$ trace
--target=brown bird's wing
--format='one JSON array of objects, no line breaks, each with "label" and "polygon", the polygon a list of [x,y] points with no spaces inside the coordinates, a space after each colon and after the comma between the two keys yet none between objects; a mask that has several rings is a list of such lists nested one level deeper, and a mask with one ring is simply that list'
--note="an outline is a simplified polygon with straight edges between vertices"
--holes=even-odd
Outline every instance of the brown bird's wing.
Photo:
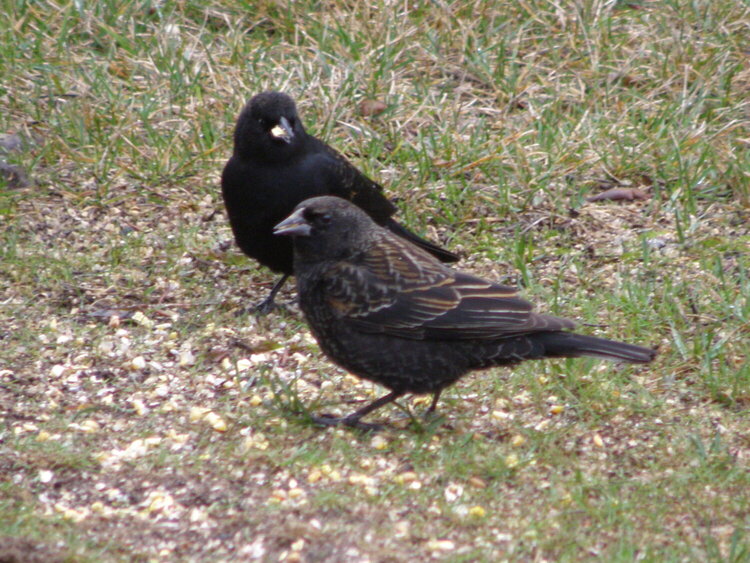
[{"label": "brown bird's wing", "polygon": [[431,256],[384,230],[379,244],[375,245],[355,262],[339,262],[326,273],[326,287],[329,305],[338,317],[352,328],[363,332],[388,334],[405,338],[453,340],[474,339],[495,339],[532,332],[561,330],[575,327],[573,321],[532,313],[530,303],[518,297],[514,288],[492,283],[470,275],[454,271],[444,266]]}]

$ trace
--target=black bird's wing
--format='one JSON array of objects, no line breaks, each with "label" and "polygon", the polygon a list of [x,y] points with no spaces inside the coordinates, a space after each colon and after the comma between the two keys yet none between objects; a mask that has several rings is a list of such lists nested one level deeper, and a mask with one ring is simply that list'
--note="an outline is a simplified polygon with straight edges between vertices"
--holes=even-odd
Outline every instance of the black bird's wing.
[{"label": "black bird's wing", "polygon": [[518,297],[514,288],[492,283],[477,277],[451,270],[426,253],[383,230],[381,240],[355,261],[339,262],[330,267],[325,276],[327,302],[338,317],[353,329],[370,333],[380,333],[412,339],[463,340],[468,339],[495,339],[541,331],[556,331],[575,327],[575,323],[570,320],[532,313],[531,304]]},{"label": "black bird's wing", "polygon": [[398,209],[384,194],[383,187],[363,174],[340,153],[328,145],[313,137],[309,137],[315,144],[315,163],[314,168],[324,174],[324,182],[329,194],[348,200],[364,210],[375,222],[401,237],[422,248],[443,262],[455,262],[459,259],[457,255],[438,246],[422,238],[397,222],[392,217]]},{"label": "black bird's wing", "polygon": [[329,194],[348,200],[367,212],[370,217],[378,224],[384,225],[393,214],[397,211],[397,207],[385,196],[383,187],[363,174],[340,153],[315,137],[309,137],[310,142],[314,144],[314,151],[309,152],[315,160],[314,168],[321,171],[326,177]]}]

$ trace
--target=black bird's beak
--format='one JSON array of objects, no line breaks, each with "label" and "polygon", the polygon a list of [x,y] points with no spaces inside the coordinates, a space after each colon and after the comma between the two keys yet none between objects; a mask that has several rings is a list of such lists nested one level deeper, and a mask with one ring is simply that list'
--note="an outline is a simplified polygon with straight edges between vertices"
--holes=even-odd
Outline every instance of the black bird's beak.
[{"label": "black bird's beak", "polygon": [[275,139],[281,140],[288,144],[294,136],[294,132],[292,126],[286,118],[282,116],[279,120],[279,123],[273,127],[270,131],[271,136]]},{"label": "black bird's beak", "polygon": [[275,235],[296,236],[309,236],[311,232],[311,225],[304,219],[303,214],[304,208],[299,208],[287,218],[275,226],[273,232]]}]

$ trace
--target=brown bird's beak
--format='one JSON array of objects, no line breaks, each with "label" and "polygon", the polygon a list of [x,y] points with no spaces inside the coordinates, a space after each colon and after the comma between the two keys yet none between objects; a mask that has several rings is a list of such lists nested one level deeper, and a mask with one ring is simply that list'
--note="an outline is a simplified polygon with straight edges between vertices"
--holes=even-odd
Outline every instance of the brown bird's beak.
[{"label": "brown bird's beak", "polygon": [[273,232],[275,235],[296,236],[309,236],[311,232],[311,226],[305,219],[303,216],[304,209],[300,208],[295,211],[287,218],[275,226]]},{"label": "brown bird's beak", "polygon": [[271,136],[275,139],[279,139],[289,144],[294,136],[293,128],[287,119],[283,116],[279,119],[279,123],[273,127],[270,131]]}]

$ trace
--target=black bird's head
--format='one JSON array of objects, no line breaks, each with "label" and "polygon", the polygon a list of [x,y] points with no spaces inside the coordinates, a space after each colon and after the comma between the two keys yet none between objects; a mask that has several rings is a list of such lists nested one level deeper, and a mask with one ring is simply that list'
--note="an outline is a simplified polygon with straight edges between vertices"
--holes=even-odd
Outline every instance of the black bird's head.
[{"label": "black bird's head", "polygon": [[319,261],[347,259],[367,249],[376,239],[381,229],[367,214],[354,204],[344,199],[332,196],[322,196],[305,200],[298,205],[290,216],[274,227],[274,234],[294,237],[294,244],[297,257],[304,261]]},{"label": "black bird's head", "polygon": [[306,133],[297,113],[295,104],[291,97],[281,92],[264,92],[254,96],[245,106],[238,117],[234,134],[235,152],[239,157],[267,161],[283,160],[296,151],[302,144]]}]

